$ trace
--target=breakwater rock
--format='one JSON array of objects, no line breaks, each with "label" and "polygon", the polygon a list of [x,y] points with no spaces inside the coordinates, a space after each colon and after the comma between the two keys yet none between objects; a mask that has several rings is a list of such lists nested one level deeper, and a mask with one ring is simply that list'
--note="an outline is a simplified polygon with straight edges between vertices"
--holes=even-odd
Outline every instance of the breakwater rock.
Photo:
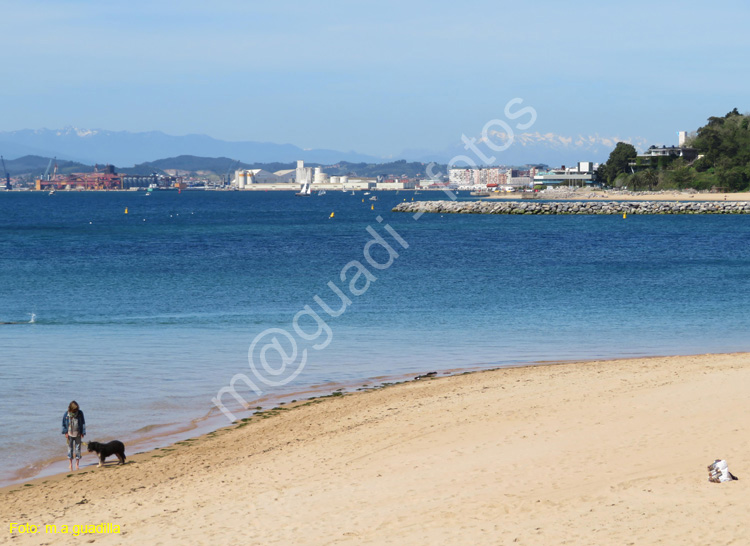
[{"label": "breakwater rock", "polygon": [[417,213],[498,214],[558,215],[563,214],[594,215],[610,215],[633,214],[649,215],[666,214],[750,214],[750,202],[688,202],[666,201],[612,201],[608,202],[590,201],[531,202],[511,201],[422,201],[418,202],[404,202],[393,208],[393,212]]}]

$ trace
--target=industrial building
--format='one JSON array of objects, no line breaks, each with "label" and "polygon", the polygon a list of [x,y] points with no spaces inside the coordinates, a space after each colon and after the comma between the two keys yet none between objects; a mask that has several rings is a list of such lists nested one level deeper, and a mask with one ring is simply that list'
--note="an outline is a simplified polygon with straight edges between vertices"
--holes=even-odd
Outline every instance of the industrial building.
[{"label": "industrial building", "polygon": [[249,186],[255,184],[274,184],[280,182],[280,178],[274,173],[261,169],[251,169],[247,170],[239,170],[235,172],[235,178],[232,183],[239,189],[245,189]]},{"label": "industrial building", "polygon": [[339,176],[330,176],[324,172],[322,167],[306,167],[303,160],[298,160],[296,169],[282,170],[272,173],[261,169],[243,170],[237,170],[231,185],[240,190],[260,191],[279,190],[298,190],[302,184],[309,183],[313,190],[341,190],[345,191],[374,189],[378,180],[371,178],[351,178],[345,175]]},{"label": "industrial building", "polygon": [[287,170],[280,170],[273,173],[277,176],[277,181],[281,183],[294,183],[296,179],[296,169],[289,169]]},{"label": "industrial building", "polygon": [[399,178],[393,177],[387,178],[376,183],[375,189],[380,190],[392,190],[415,189],[417,185],[416,180],[410,180],[405,175]]},{"label": "industrial building", "polygon": [[140,175],[116,173],[114,166],[107,165],[100,169],[96,168],[94,172],[88,173],[74,173],[63,175],[57,173],[57,169],[51,174],[47,171],[40,179],[35,180],[35,190],[115,190],[145,188],[180,188],[184,186],[180,177],[160,174]]}]

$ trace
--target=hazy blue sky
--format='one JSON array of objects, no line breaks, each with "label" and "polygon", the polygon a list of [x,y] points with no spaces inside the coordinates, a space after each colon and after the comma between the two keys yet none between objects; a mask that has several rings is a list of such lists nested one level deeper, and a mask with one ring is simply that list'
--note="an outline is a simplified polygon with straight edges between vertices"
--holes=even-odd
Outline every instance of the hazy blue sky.
[{"label": "hazy blue sky", "polygon": [[750,40],[747,34],[750,5],[745,1],[634,1],[626,2],[529,0],[522,2],[467,0],[458,3],[439,0],[292,1],[38,0],[3,2],[0,77],[2,96],[0,130],[73,127],[136,131],[159,130],[172,134],[203,133],[225,140],[259,140],[387,155],[409,148],[442,149],[460,142],[461,134],[478,135],[486,121],[502,117],[506,102],[518,96],[539,112],[534,130],[569,135],[640,136],[657,143],[674,143],[676,130],[698,128],[709,115],[722,115],[733,108],[750,110]]}]

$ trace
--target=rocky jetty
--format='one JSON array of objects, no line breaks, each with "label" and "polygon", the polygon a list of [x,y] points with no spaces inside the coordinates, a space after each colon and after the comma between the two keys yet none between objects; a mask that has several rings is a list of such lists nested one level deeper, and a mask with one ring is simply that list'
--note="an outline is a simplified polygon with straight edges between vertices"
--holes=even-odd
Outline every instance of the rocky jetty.
[{"label": "rocky jetty", "polygon": [[689,202],[667,201],[564,201],[557,202],[549,201],[522,202],[518,201],[421,201],[419,202],[404,202],[393,208],[393,212],[417,213],[466,214],[514,214],[547,215],[573,214],[586,215],[611,215],[634,214],[646,215],[669,214],[750,214],[750,202]]}]

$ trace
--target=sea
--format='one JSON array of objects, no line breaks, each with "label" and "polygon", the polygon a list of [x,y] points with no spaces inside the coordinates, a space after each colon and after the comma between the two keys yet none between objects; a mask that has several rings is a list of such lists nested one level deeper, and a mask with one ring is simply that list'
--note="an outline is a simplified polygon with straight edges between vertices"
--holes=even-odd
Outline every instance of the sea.
[{"label": "sea", "polygon": [[750,216],[522,216],[411,214],[390,212],[401,201],[447,198],[442,192],[376,192],[376,202],[362,192],[333,192],[301,198],[290,192],[61,192],[52,195],[36,192],[0,192],[0,406],[5,441],[0,442],[0,485],[67,470],[61,420],[70,400],[77,400],[86,417],[87,440],[124,440],[130,454],[227,425],[261,408],[336,391],[350,392],[435,371],[441,374],[551,361],[750,351]]}]

